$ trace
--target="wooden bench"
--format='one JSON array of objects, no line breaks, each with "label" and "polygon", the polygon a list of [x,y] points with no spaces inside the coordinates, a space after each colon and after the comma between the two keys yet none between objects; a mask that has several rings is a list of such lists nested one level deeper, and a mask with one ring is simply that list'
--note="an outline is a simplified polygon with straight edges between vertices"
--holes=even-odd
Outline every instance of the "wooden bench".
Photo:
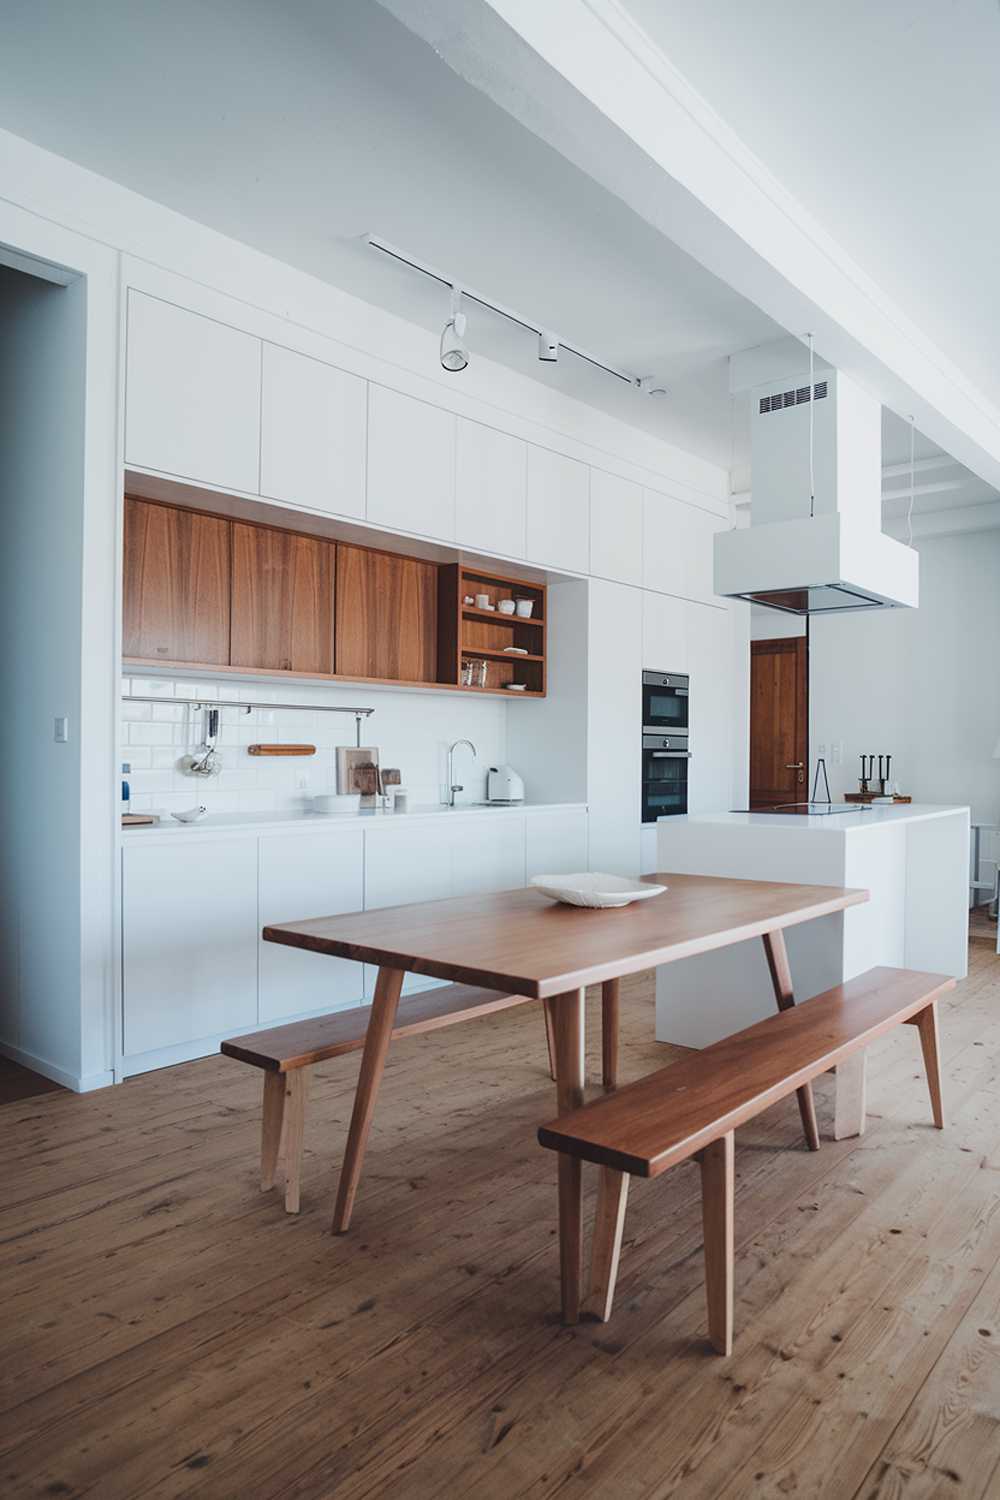
[{"label": "wooden bench", "polygon": [[956,982],[943,976],[891,968],[878,968],[773,1016],[538,1129],[541,1145],[601,1166],[592,1248],[590,1292],[594,1311],[605,1322],[612,1310],[630,1176],[656,1177],[687,1158],[697,1157],[701,1166],[706,1285],[710,1342],[720,1354],[732,1352],[734,1240],[734,1129],[904,1021],[914,1023],[919,1031],[935,1126],[943,1129],[936,1000]]},{"label": "wooden bench", "polygon": [[[360,1049],[365,1045],[371,1006],[362,1006],[222,1041],[222,1054],[264,1070],[261,1157],[261,1188],[272,1189],[280,1162],[284,1174],[286,1212],[299,1212],[302,1152],[309,1069],[314,1064]],[[452,984],[400,999],[391,1039],[421,1034],[526,1003],[539,1003],[528,996],[508,994],[464,984]],[[609,1083],[608,1068],[617,1065],[617,985],[608,986],[604,998],[605,1034],[605,1080]],[[543,1001],[549,1052],[549,1073],[555,1078],[554,1043],[550,1005]],[[614,1020],[614,1060],[609,1059],[608,1042],[609,1016]]]}]

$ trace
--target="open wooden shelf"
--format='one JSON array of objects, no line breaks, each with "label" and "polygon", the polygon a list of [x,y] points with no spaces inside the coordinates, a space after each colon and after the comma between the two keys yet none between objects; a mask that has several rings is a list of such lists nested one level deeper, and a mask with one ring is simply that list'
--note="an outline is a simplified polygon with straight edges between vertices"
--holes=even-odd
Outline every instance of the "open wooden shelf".
[{"label": "open wooden shelf", "polygon": [[[438,621],[439,637],[438,676],[460,682],[463,662],[482,659],[489,663],[487,687],[464,686],[462,692],[500,692],[512,697],[504,685],[510,681],[524,685],[523,696],[542,697],[546,694],[547,616],[547,588],[543,583],[519,579],[487,569],[456,564],[442,567],[439,574]],[[486,593],[495,606],[503,600],[531,599],[533,606],[532,617],[526,618],[464,604],[465,597]],[[511,644],[524,648],[525,654],[511,654],[503,649]]]},{"label": "open wooden shelf", "polygon": [[515,615],[504,614],[498,611],[491,611],[463,605],[462,609],[463,617],[478,619],[513,626],[544,626],[544,619],[533,615],[528,618],[519,617]]},{"label": "open wooden shelf", "polygon": [[483,657],[505,661],[524,662],[541,662],[545,660],[544,656],[540,654],[527,652],[509,652],[502,649],[479,647],[474,647],[463,650],[462,654],[463,658],[474,657],[481,658]]}]

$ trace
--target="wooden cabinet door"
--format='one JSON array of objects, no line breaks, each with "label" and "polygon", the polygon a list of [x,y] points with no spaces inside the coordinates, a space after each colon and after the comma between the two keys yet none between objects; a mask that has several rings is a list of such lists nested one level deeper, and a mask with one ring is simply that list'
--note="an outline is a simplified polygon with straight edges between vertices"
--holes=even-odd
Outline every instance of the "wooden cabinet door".
[{"label": "wooden cabinet door", "polygon": [[232,666],[330,675],[333,671],[334,545],[321,539],[234,522],[232,530],[233,579],[232,594]]},{"label": "wooden cabinet door", "polygon": [[128,498],[125,502],[123,655],[168,661],[226,665],[230,662],[230,522],[220,518]]},{"label": "wooden cabinet door", "polygon": [[126,371],[125,446],[126,463],[253,493],[258,491],[261,345],[259,339],[217,321],[133,290],[129,293]]},{"label": "wooden cabinet door", "polygon": [[336,672],[342,675],[428,682],[437,680],[437,565],[419,560],[346,545],[337,545],[336,634]]}]

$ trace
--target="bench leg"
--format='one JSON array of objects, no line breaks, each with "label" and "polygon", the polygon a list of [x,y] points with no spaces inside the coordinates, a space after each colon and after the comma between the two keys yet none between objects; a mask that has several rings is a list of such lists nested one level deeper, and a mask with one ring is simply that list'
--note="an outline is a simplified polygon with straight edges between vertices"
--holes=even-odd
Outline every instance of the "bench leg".
[{"label": "bench leg", "polygon": [[404,971],[383,966],[379,970],[365,1041],[351,1121],[342,1166],[332,1227],[335,1234],[345,1233],[349,1227],[369,1133],[398,1006]]},{"label": "bench leg", "polygon": [[550,1078],[555,1081],[557,1076],[556,1059],[555,1026],[552,1009],[552,1001],[547,999],[542,1001],[547,1043]]},{"label": "bench leg", "polygon": [[603,1166],[600,1171],[597,1204],[593,1231],[590,1273],[590,1297],[592,1309],[602,1322],[607,1322],[611,1314],[617,1278],[630,1179],[628,1174]]},{"label": "bench leg", "polygon": [[618,1076],[619,1042],[620,980],[616,978],[604,982],[602,986],[602,1083],[607,1090],[617,1088]]},{"label": "bench leg", "polygon": [[919,1033],[931,1102],[934,1123],[937,1129],[944,1129],[944,1120],[939,1051],[938,1019],[936,1002],[932,1002],[914,1020]]},{"label": "bench leg", "polygon": [[[783,934],[779,928],[763,935],[762,939],[778,1010],[783,1012],[795,1004],[794,993]],[[811,1083],[797,1089],[797,1096],[803,1128],[809,1150],[818,1150],[820,1143]]]},{"label": "bench leg", "polygon": [[281,1150],[284,1169],[285,1187],[285,1210],[289,1213],[298,1213],[300,1206],[300,1192],[305,1116],[309,1074],[311,1070],[306,1066],[285,1074],[284,1129]]},{"label": "bench leg", "polygon": [[840,1140],[863,1135],[866,1124],[866,1079],[867,1053],[863,1049],[836,1066],[836,1090],[834,1136],[836,1140]]},{"label": "bench leg", "polygon": [[261,1191],[267,1191],[273,1187],[278,1163],[284,1116],[285,1092],[285,1075],[280,1072],[264,1072],[263,1087],[261,1152],[260,1175]]},{"label": "bench leg", "polygon": [[732,1352],[733,1334],[734,1226],[734,1132],[729,1132],[700,1153],[706,1289],[710,1341],[718,1353],[728,1356]]},{"label": "bench leg", "polygon": [[[560,1151],[557,1155],[562,1316],[564,1324],[578,1323],[581,1297],[582,1263],[582,1162]],[[583,1039],[584,989],[577,989],[552,998],[556,1045],[557,1106],[559,1115],[571,1112],[582,1105],[584,1096]]]}]

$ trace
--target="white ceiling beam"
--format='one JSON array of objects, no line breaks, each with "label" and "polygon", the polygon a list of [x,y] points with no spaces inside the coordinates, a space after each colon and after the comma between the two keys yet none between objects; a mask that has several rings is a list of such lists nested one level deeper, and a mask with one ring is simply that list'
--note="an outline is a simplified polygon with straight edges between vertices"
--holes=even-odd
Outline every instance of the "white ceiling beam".
[{"label": "white ceiling beam", "polygon": [[[945,468],[957,467],[957,461],[951,456],[944,454],[915,460],[912,467],[914,473],[923,473]],[[898,463],[883,465],[882,472],[883,480],[898,477],[909,477],[912,468],[908,461]]]},{"label": "white ceiling beam", "polygon": [[894,412],[913,417],[921,432],[994,487],[1000,488],[1000,413],[802,206],[697,92],[617,0],[423,0],[380,0],[404,25],[425,39],[452,68],[667,237],[794,334],[813,333],[821,357],[854,376]]},{"label": "white ceiling beam", "polygon": [[[953,534],[972,533],[1000,528],[1000,500],[983,504],[921,513],[912,517],[912,528],[914,540]],[[901,541],[907,537],[906,519],[897,517],[883,525],[883,532]]]}]

